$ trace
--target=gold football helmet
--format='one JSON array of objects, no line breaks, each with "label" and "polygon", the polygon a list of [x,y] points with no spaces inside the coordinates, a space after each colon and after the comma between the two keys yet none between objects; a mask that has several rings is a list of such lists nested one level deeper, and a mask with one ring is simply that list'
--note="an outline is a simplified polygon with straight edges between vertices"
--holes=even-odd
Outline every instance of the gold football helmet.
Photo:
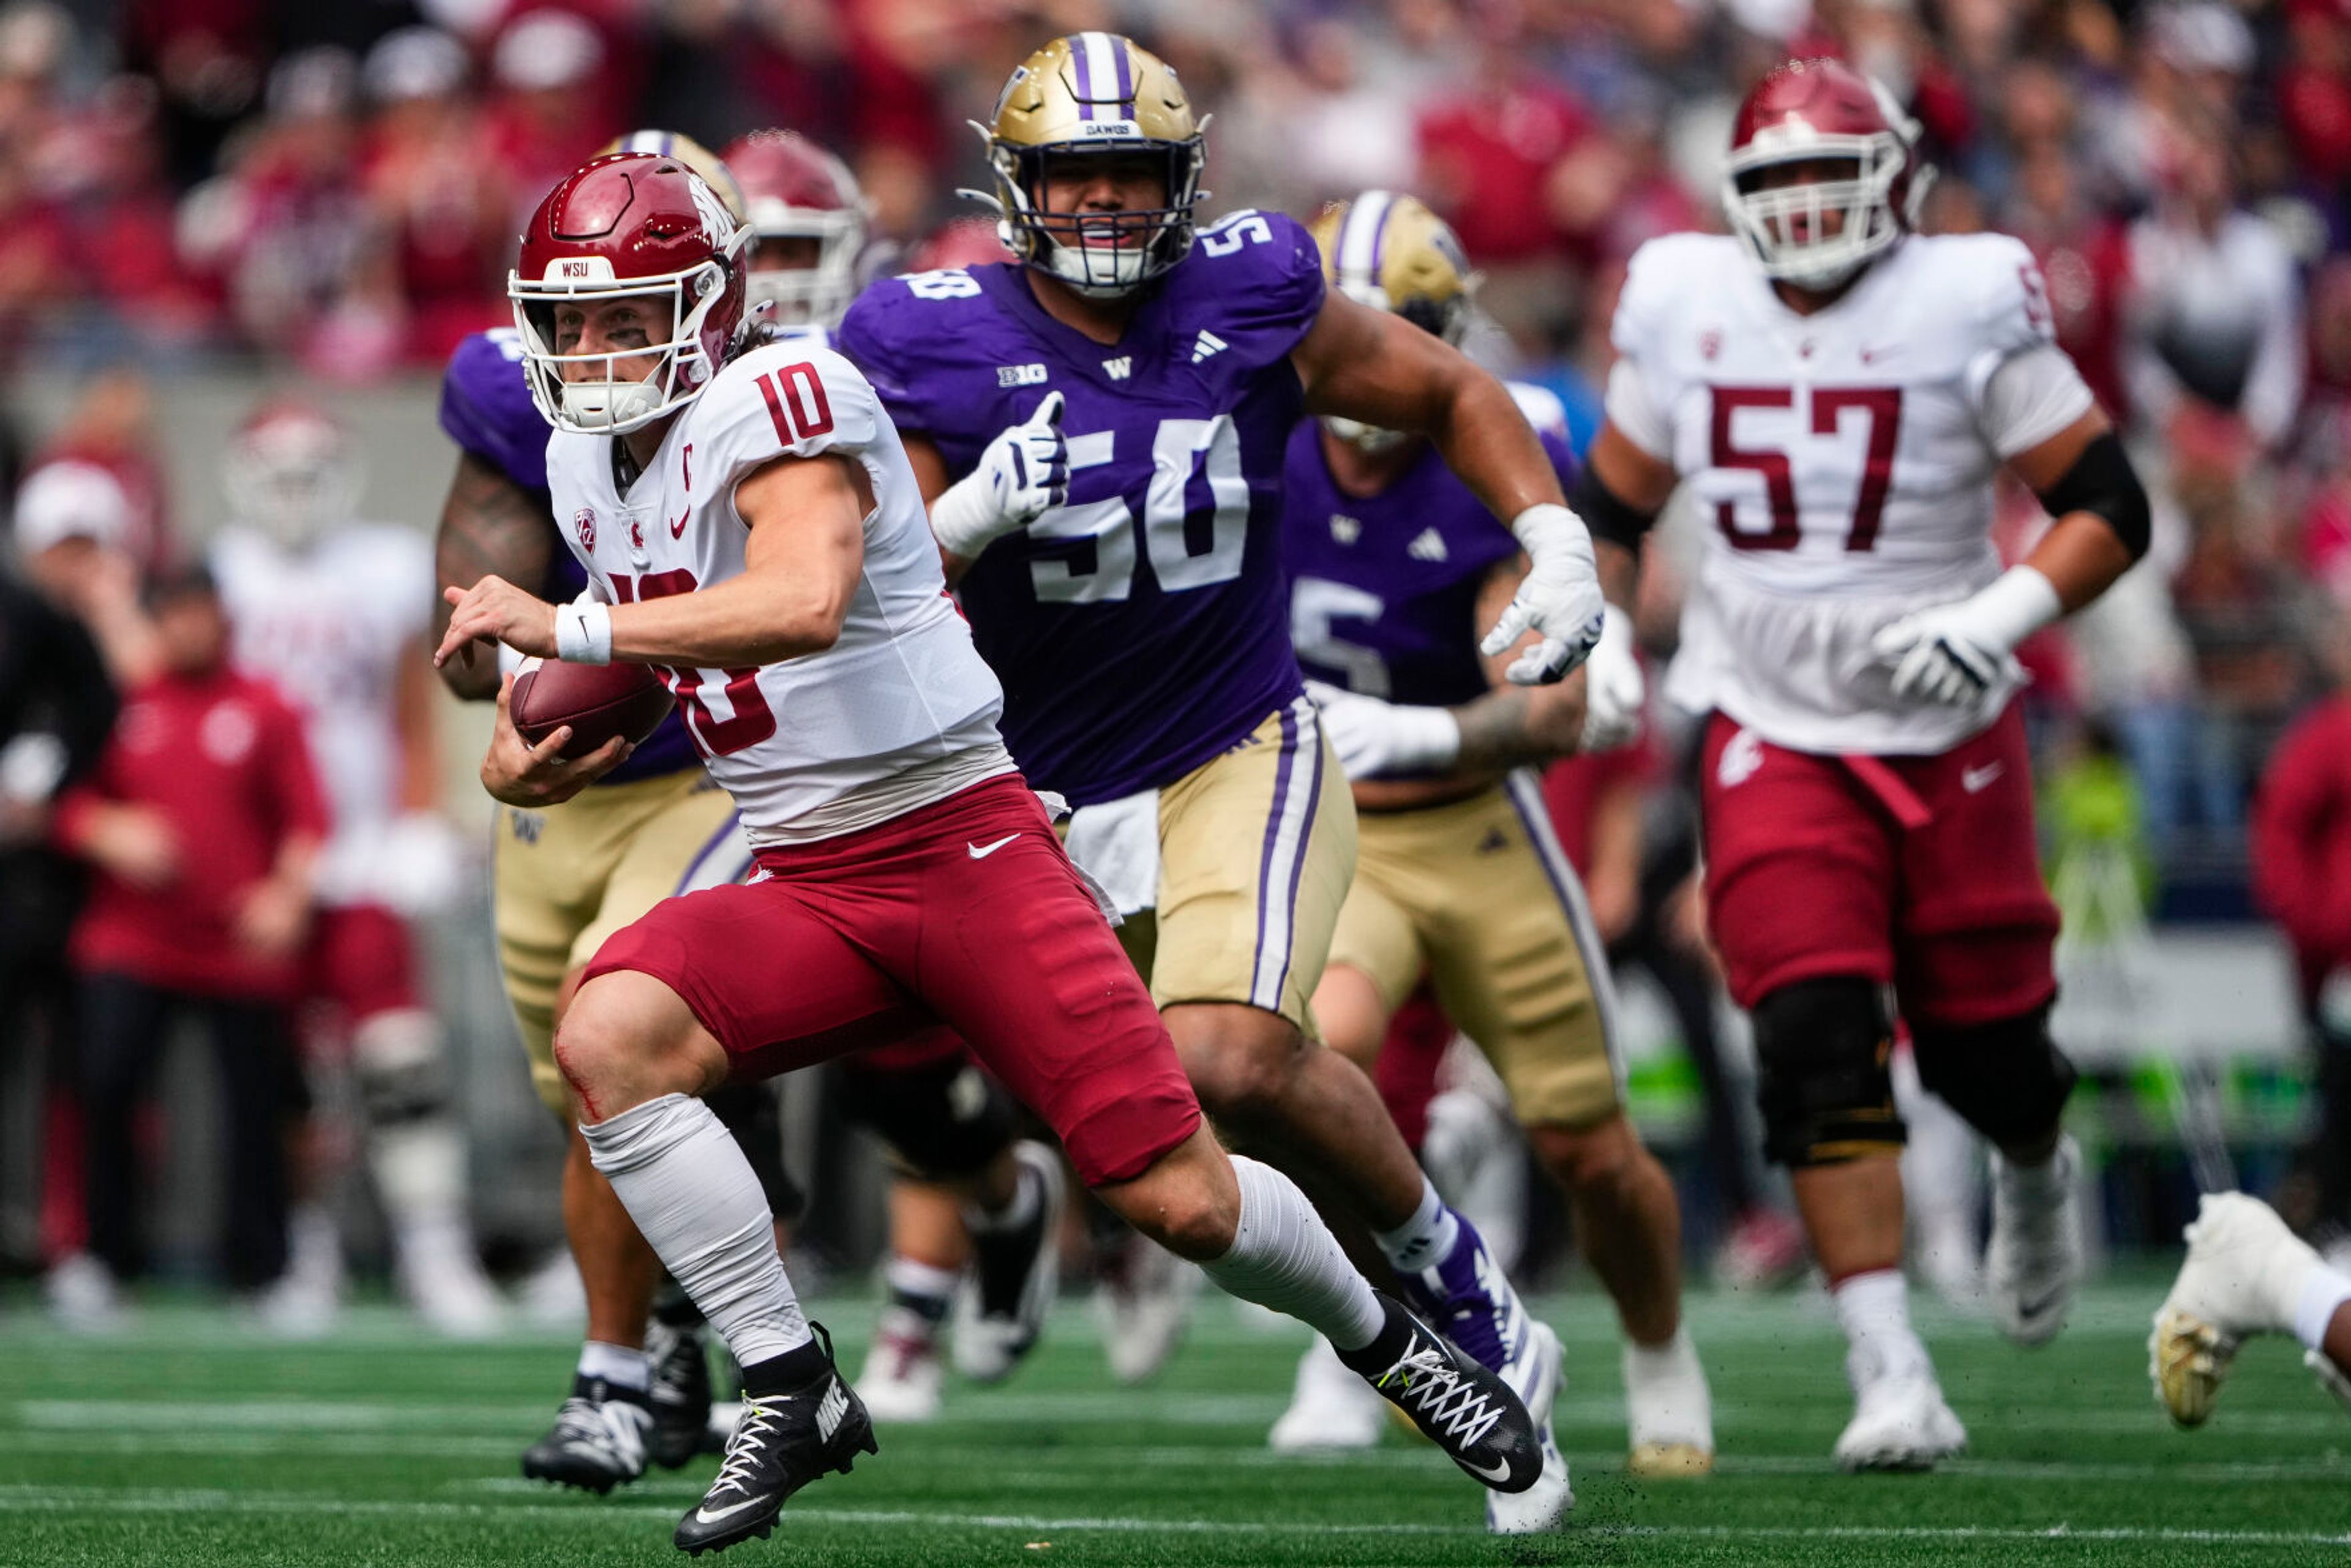
[{"label": "gold football helmet", "polygon": [[[999,96],[990,124],[977,128],[987,141],[995,189],[993,197],[971,192],[998,207],[1002,241],[1016,257],[1092,298],[1121,297],[1173,268],[1191,248],[1207,120],[1197,119],[1172,68],[1123,36],[1085,31],[1054,39],[1015,69]],[[1044,212],[1040,197],[1047,172],[1071,158],[1155,155],[1165,162],[1165,205],[1155,208],[1078,214]]]},{"label": "gold football helmet", "polygon": [[681,133],[655,129],[643,129],[626,133],[599,149],[598,158],[623,152],[653,153],[674,158],[704,180],[719,197],[738,227],[749,224],[747,198],[734,174],[718,156],[692,138]]},{"label": "gold football helmet", "polygon": [[[1372,190],[1325,208],[1311,226],[1329,285],[1355,301],[1400,317],[1457,346],[1466,329],[1477,279],[1452,229],[1416,197],[1382,190]],[[1334,435],[1370,453],[1390,448],[1405,438],[1404,434],[1337,416],[1324,416],[1324,426]]]}]

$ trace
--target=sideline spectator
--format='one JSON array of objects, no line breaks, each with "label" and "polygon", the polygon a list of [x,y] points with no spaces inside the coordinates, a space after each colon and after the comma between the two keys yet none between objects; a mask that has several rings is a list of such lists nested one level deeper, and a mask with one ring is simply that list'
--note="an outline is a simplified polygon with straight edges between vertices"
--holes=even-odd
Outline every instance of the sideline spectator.
[{"label": "sideline spectator", "polygon": [[90,1255],[64,1260],[52,1273],[51,1302],[73,1326],[104,1327],[119,1313],[118,1282],[137,1277],[143,1262],[136,1199],[141,1161],[133,1127],[174,1019],[192,1014],[204,1025],[223,1085],[227,1194],[223,1263],[233,1286],[255,1291],[285,1266],[287,1207],[283,1122],[291,1071],[283,1015],[311,914],[310,869],[328,821],[296,715],[266,685],[235,674],[227,664],[229,626],[208,574],[192,567],[162,579],[149,596],[162,673],[131,691],[116,734],[89,780],[68,794],[56,815],[55,841],[94,867],[90,900],[73,930]]}]

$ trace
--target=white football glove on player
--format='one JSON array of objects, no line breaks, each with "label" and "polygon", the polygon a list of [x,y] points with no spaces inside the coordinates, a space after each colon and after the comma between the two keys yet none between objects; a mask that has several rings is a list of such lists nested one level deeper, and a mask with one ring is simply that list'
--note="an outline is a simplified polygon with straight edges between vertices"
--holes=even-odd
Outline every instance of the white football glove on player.
[{"label": "white football glove on player", "polygon": [[1064,403],[1062,392],[1048,392],[1026,423],[1005,429],[985,448],[972,472],[939,496],[929,511],[934,536],[949,552],[967,559],[977,559],[993,540],[1028,526],[1067,499],[1069,480],[1067,440],[1060,427]]},{"label": "white football glove on player", "polygon": [[1911,612],[1878,632],[1872,643],[1878,661],[1892,666],[1892,687],[1896,697],[1962,706],[1977,701],[1999,681],[2015,647],[2032,632],[2058,619],[2064,609],[2056,590],[2046,576],[2030,566],[2019,564],[1970,598]]},{"label": "white football glove on player", "polygon": [[1490,657],[1508,649],[1531,629],[1541,633],[1541,642],[1515,659],[1504,674],[1517,685],[1552,684],[1560,680],[1588,657],[1602,634],[1604,605],[1591,538],[1581,518],[1563,506],[1546,503],[1527,508],[1512,520],[1510,528],[1531,558],[1531,569],[1494,629],[1482,640],[1481,653]]},{"label": "white football glove on player", "polygon": [[1459,755],[1459,724],[1445,707],[1391,704],[1382,699],[1350,692],[1319,682],[1309,681],[1307,691],[1321,711],[1321,723],[1349,779],[1437,771],[1449,767]]},{"label": "white football glove on player", "polygon": [[1644,714],[1646,685],[1634,639],[1631,616],[1614,604],[1605,605],[1603,629],[1586,664],[1586,709],[1579,744],[1582,753],[1607,751],[1629,745],[1639,736]]}]

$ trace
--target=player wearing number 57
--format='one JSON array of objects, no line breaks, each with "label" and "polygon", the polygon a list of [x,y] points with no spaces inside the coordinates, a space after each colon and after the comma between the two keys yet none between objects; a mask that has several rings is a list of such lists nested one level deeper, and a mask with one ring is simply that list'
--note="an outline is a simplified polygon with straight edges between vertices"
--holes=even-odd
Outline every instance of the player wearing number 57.
[{"label": "player wearing number 57", "polygon": [[[1835,1448],[1846,1468],[1925,1468],[1965,1442],[1907,1315],[1900,1269],[1904,1218],[1896,1160],[1903,1137],[1888,1083],[1888,989],[1910,1030],[1920,1076],[1999,1151],[1987,1279],[1995,1315],[2011,1339],[2038,1344],[2061,1327],[2082,1267],[2074,1153],[2059,1120],[2074,1073],[2048,1034],[2057,915],[2038,873],[2015,649],[2025,636],[2101,594],[2147,548],[2148,503],[2119,442],[2054,336],[2041,274],[2022,244],[1998,235],[1922,236],[1910,232],[1924,180],[1910,123],[1883,89],[1834,60],[1783,64],[1752,89],[1736,119],[1722,198],[1733,234],[1655,239],[1634,256],[1612,328],[1617,361],[1577,502],[1597,532],[1612,601],[1629,605],[1640,538],[1678,485],[1690,489],[1709,526],[1665,693],[1709,720],[1699,777],[1710,922],[1735,998],[1753,1014],[1766,1146],[1784,1164],[1849,1339],[1856,1415]],[[2004,466],[2038,495],[2054,521],[2024,561],[2005,570],[1989,538],[1994,475]]]}]

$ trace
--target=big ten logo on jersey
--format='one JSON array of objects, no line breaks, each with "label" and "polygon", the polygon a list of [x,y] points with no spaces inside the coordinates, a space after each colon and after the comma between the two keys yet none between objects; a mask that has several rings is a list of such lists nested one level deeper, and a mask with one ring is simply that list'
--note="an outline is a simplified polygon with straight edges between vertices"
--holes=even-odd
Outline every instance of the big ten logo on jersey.
[{"label": "big ten logo on jersey", "polygon": [[[742,751],[772,737],[778,729],[777,718],[758,685],[758,667],[715,670],[653,665],[657,675],[667,685],[684,714],[689,732],[707,757],[721,757]],[[632,576],[614,573],[611,580],[616,602],[638,602],[695,591],[699,583],[692,570],[677,569]]]},{"label": "big ten logo on jersey", "polygon": [[1049,379],[1046,366],[1041,363],[1033,362],[1019,365],[999,366],[997,371],[998,388],[1006,389],[1045,384]]},{"label": "big ten logo on jersey", "polygon": [[[1802,540],[1804,517],[1834,517],[1845,552],[1865,552],[1875,549],[1892,478],[1903,408],[1903,392],[1899,387],[1709,386],[1711,400],[1709,465],[1716,471],[1746,471],[1761,476],[1761,493],[1716,499],[1717,528],[1733,549],[1793,551]],[[1751,519],[1761,501],[1761,523]]]},{"label": "big ten logo on jersey", "polygon": [[1072,493],[1102,486],[1081,476],[1112,467],[1108,484],[1124,491],[1132,482],[1134,448],[1148,439],[1151,464],[1139,528],[1126,493],[1070,503],[1047,512],[1029,527],[1031,583],[1038,601],[1048,602],[1118,602],[1131,597],[1138,559],[1147,562],[1163,591],[1175,592],[1235,580],[1243,571],[1250,510],[1250,490],[1242,468],[1239,434],[1229,413],[1208,418],[1175,418],[1069,436],[1067,445]]}]

